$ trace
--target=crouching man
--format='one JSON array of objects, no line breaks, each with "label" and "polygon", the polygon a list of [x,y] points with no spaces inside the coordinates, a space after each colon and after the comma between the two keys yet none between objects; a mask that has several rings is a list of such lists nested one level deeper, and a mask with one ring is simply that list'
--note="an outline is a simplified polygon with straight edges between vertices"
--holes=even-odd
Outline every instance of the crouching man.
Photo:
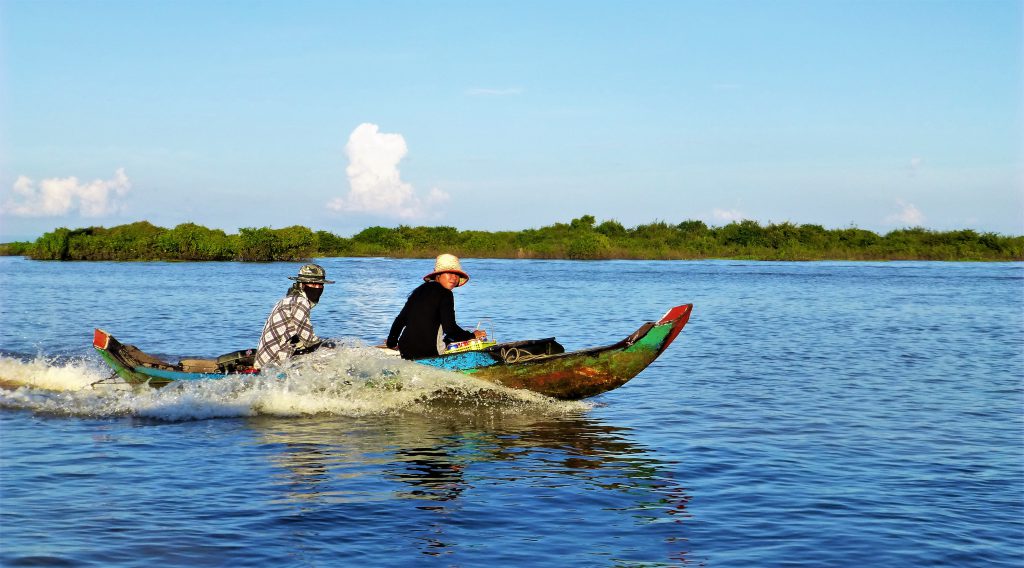
[{"label": "crouching man", "polygon": [[310,317],[311,310],[318,302],[326,284],[331,284],[335,281],[326,280],[325,270],[317,264],[306,264],[300,268],[297,276],[288,278],[296,281],[289,289],[285,297],[278,301],[268,317],[262,332],[255,358],[254,367],[258,369],[273,365],[280,365],[287,361],[298,351],[307,351],[315,348],[323,342],[314,332]]}]

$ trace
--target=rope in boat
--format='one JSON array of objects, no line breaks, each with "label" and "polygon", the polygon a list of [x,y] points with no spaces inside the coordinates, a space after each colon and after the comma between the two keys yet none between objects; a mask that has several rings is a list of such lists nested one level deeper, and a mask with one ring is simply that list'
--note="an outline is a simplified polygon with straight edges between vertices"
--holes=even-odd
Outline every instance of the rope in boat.
[{"label": "rope in boat", "polygon": [[510,363],[523,362],[535,359],[543,358],[549,356],[546,354],[533,354],[528,351],[514,347],[502,348],[499,354],[506,363]]}]

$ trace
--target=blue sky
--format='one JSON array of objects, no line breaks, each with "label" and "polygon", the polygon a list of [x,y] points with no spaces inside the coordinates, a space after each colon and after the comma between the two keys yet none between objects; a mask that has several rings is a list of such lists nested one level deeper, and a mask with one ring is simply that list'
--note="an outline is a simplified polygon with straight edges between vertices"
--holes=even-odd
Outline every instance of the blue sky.
[{"label": "blue sky", "polygon": [[57,227],[111,226],[145,219],[168,228],[187,221],[235,232],[241,227],[302,225],[347,236],[371,225],[451,225],[461,229],[514,230],[565,222],[585,214],[626,224],[699,219],[716,226],[738,219],[860,227],[880,232],[908,226],[1024,234],[1023,3],[1016,0],[710,1],[236,1],[0,0],[0,241],[31,239]]}]

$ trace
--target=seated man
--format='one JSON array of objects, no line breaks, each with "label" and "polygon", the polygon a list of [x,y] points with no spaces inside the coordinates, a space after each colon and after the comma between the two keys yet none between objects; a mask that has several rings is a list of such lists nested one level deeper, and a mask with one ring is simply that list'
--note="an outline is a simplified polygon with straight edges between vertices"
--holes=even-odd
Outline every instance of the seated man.
[{"label": "seated man", "polygon": [[423,278],[424,282],[411,293],[399,315],[395,318],[386,342],[387,348],[399,350],[404,359],[414,359],[436,357],[445,351],[445,341],[452,342],[463,341],[475,338],[484,339],[487,333],[482,330],[468,331],[458,326],[455,319],[454,296],[452,290],[467,283],[470,277],[462,269],[458,258],[449,254],[442,254],[436,258],[434,271]]},{"label": "seated man", "polygon": [[288,361],[297,350],[308,349],[322,343],[314,332],[310,319],[310,311],[317,303],[326,284],[335,282],[325,279],[325,270],[317,264],[308,264],[301,267],[297,276],[288,278],[296,281],[289,289],[285,297],[278,301],[272,310],[264,326],[255,358],[254,367],[258,369],[272,365],[278,365]]}]

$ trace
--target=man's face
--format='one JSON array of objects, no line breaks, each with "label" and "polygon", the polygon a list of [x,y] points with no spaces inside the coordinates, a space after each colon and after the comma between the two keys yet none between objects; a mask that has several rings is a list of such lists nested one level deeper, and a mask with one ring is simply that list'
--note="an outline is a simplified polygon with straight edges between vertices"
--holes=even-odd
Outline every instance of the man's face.
[{"label": "man's face", "polygon": [[304,286],[307,299],[314,303],[318,302],[323,291],[324,285],[321,283],[306,283],[302,285]]}]

